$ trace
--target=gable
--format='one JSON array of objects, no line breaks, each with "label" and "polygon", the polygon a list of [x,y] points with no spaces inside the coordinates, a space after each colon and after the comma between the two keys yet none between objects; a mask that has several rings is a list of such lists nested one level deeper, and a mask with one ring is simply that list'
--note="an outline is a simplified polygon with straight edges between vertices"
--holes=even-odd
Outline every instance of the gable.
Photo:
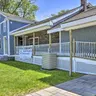
[{"label": "gable", "polygon": [[26,26],[30,23],[26,23],[15,21],[9,20],[9,24],[10,28],[9,27],[10,31],[10,32],[20,28],[24,26]]}]

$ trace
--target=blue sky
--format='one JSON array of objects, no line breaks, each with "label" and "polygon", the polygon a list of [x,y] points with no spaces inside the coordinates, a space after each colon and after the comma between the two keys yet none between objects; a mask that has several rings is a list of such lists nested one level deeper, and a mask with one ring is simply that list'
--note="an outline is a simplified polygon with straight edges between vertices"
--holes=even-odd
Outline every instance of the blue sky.
[{"label": "blue sky", "polygon": [[[46,18],[50,16],[52,15],[50,14],[55,14],[59,12],[60,10],[67,9],[71,9],[80,5],[80,1],[82,0],[36,0],[36,5],[38,5],[39,9],[36,13],[36,18],[37,20],[41,20]],[[96,0],[87,0],[87,1],[93,3],[91,4],[96,5]]]}]

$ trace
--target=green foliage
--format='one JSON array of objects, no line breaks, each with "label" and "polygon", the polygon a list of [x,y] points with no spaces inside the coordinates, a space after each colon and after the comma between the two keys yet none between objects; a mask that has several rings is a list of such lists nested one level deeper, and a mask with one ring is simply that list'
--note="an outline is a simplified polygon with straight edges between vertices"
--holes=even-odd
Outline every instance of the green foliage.
[{"label": "green foliage", "polygon": [[58,12],[58,15],[62,14],[67,12],[69,10],[60,10],[62,11]]},{"label": "green foliage", "polygon": [[68,71],[67,73],[66,71],[54,70],[50,71],[46,70],[41,70],[41,67],[39,66],[34,65],[30,64],[24,63],[13,61],[7,61],[5,62],[1,62],[0,65],[0,96],[24,96],[24,94],[28,94],[26,93],[37,91],[44,88],[48,87],[52,85],[55,85],[59,83],[65,82],[69,80],[71,80],[80,76],[82,75],[80,74],[73,73],[73,77],[69,77]]},{"label": "green foliage", "polygon": [[60,15],[69,11],[70,10],[62,10],[56,14],[51,14],[52,17],[53,15],[53,17],[57,15]]},{"label": "green foliage", "polygon": [[37,5],[35,5],[35,0],[0,0],[0,10],[11,14],[18,15],[18,16],[33,20],[34,18],[35,20],[35,13],[38,9]]}]

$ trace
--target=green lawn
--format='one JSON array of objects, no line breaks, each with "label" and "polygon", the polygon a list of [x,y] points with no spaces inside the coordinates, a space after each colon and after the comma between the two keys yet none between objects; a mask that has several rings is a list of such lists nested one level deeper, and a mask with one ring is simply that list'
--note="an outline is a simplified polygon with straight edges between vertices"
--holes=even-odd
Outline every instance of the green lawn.
[{"label": "green lawn", "polygon": [[69,77],[68,74],[68,72],[64,71],[56,70],[50,71],[40,70],[41,67],[39,66],[29,64],[25,63],[18,62],[14,61],[7,61],[5,62],[1,62],[0,65],[0,96],[21,96],[28,93],[37,91],[43,88],[49,87],[49,86],[58,84],[78,77],[82,75],[80,74],[75,74],[74,72],[73,77]]}]

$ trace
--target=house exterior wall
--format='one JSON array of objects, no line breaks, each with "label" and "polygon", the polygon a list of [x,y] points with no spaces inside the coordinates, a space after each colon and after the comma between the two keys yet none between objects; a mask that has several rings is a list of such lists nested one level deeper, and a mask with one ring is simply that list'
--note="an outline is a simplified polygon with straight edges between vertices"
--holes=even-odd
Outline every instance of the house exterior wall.
[{"label": "house exterior wall", "polygon": [[61,34],[61,40],[62,44],[64,42],[69,42],[69,32],[65,31],[62,31]]},{"label": "house exterior wall", "polygon": [[[28,25],[28,23],[24,23],[15,21],[10,20],[9,23],[10,29],[9,27],[10,32],[24,26]],[[14,55],[14,36],[11,35],[10,38],[10,55]]]},{"label": "house exterior wall", "polygon": [[14,30],[23,26],[27,25],[29,23],[25,23],[14,21],[10,20],[9,23],[10,28],[10,32]]},{"label": "house exterior wall", "polygon": [[[7,39],[7,51],[8,51],[8,36],[9,35],[8,32],[10,32],[26,25],[28,25],[28,23],[22,23],[22,22],[12,21],[12,20],[10,20],[8,21],[6,18],[8,17],[5,17],[2,14],[0,14],[0,39],[1,39],[1,48],[0,48],[0,55],[4,55],[4,39],[3,39],[6,36],[6,39]],[[9,38],[10,40],[9,41],[10,42],[9,44],[11,45],[9,45],[10,46],[10,55],[14,55],[14,36],[9,36]],[[6,27],[4,27],[6,21]],[[9,28],[8,28],[8,25],[9,25]],[[9,21],[9,24],[8,24]],[[8,29],[10,29],[8,30]],[[6,19],[6,20],[5,19]],[[5,21],[4,20],[5,20]],[[3,21],[4,21],[4,22]],[[5,29],[6,28],[6,29]],[[5,31],[4,31],[5,30]],[[7,53],[8,53],[8,52]]]},{"label": "house exterior wall", "polygon": [[[96,26],[91,26],[93,27],[89,27],[76,30],[72,31],[72,37],[77,41],[90,42],[96,42]],[[61,34],[61,41],[64,42],[69,42],[69,32],[65,31],[64,30]]]},{"label": "house exterior wall", "polygon": [[78,30],[74,30],[72,36],[73,34],[73,38],[77,41],[81,41],[90,42],[96,42],[96,26],[92,26],[92,27],[83,28]]}]

